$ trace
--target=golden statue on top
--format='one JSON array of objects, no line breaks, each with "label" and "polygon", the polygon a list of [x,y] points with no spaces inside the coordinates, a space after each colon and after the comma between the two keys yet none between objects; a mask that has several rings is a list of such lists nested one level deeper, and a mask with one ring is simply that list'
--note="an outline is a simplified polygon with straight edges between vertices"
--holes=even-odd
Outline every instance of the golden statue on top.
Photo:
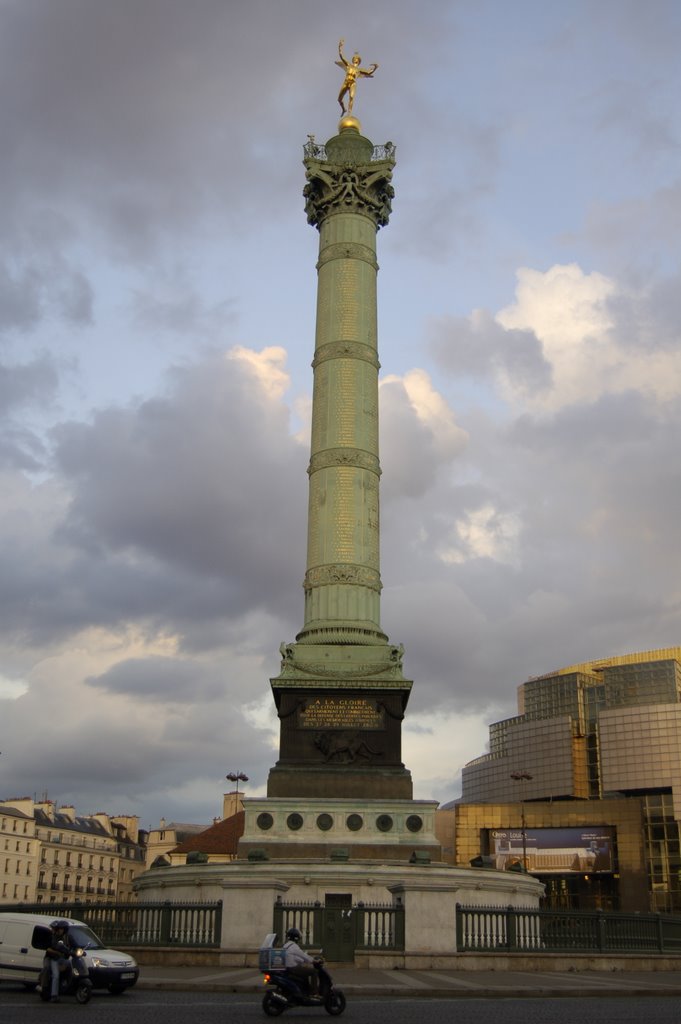
[{"label": "golden statue on top", "polygon": [[[341,38],[338,50],[341,61],[335,61],[336,65],[345,71],[345,77],[338,98],[343,114],[352,112],[358,77],[372,77],[380,65],[373,63],[367,68],[361,68],[361,56],[356,51],[349,63],[343,54],[343,47],[345,40]],[[346,94],[348,98],[347,111],[344,101]]]}]

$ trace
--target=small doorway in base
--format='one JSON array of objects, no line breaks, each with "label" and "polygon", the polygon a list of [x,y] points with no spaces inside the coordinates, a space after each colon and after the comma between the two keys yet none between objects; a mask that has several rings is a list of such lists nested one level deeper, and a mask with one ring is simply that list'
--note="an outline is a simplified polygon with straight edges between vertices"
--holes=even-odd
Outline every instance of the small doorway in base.
[{"label": "small doorway in base", "polygon": [[355,941],[352,905],[352,893],[325,893],[325,909],[323,919],[323,953],[327,960],[337,962],[354,962],[354,953]]}]

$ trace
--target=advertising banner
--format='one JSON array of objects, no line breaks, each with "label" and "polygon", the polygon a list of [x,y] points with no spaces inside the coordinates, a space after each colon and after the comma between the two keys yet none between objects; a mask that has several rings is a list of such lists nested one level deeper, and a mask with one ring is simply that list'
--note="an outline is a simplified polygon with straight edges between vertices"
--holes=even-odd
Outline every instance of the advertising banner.
[{"label": "advertising banner", "polygon": [[614,871],[614,828],[608,825],[572,828],[526,829],[523,845],[523,829],[489,829],[490,853],[498,870],[504,870],[515,864],[522,863],[524,846],[527,871],[535,873],[606,873]]}]

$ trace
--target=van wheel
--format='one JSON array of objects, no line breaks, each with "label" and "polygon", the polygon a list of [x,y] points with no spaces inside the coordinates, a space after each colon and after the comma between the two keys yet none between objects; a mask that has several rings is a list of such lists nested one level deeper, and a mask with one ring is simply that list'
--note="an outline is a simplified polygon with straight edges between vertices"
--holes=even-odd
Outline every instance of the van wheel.
[{"label": "van wheel", "polygon": [[114,996],[118,996],[122,995],[125,990],[125,986],[119,983],[113,983],[108,986],[108,990],[110,994]]}]

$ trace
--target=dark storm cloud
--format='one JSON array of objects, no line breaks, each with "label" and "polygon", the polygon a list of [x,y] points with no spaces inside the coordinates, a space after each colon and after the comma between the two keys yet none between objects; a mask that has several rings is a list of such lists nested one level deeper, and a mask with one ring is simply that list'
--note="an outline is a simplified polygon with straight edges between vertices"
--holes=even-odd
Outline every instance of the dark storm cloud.
[{"label": "dark storm cloud", "polygon": [[551,368],[543,354],[541,344],[533,332],[524,330],[506,330],[486,311],[477,311],[470,317],[443,316],[431,321],[429,332],[429,349],[439,366],[451,374],[483,379],[502,372],[516,385],[520,385],[527,391],[547,389],[551,383]]},{"label": "dark storm cloud", "polygon": [[[173,371],[167,394],[147,401],[97,412],[91,423],[66,423],[55,429],[55,462],[62,480],[33,487],[14,476],[4,488],[0,569],[4,584],[0,590],[1,630],[7,637],[20,635],[40,646],[92,626],[116,627],[134,620],[186,634],[188,645],[220,646],[248,613],[261,608],[274,617],[289,615],[291,590],[304,571],[306,450],[289,436],[288,410],[280,398],[270,397],[245,361],[215,353],[194,365]],[[5,430],[5,445],[21,440]]]},{"label": "dark storm cloud", "polygon": [[43,470],[47,459],[47,452],[41,440],[32,431],[12,423],[2,423],[1,427],[0,440],[0,470],[18,470],[28,472],[37,472]]},{"label": "dark storm cloud", "polygon": [[44,354],[24,364],[10,364],[0,361],[0,469],[15,469],[32,472],[44,469],[47,462],[47,451],[41,437],[18,417],[28,409],[50,407],[57,391],[58,374],[55,362],[49,355]]},{"label": "dark storm cloud", "polygon": [[397,496],[412,499],[423,496],[433,485],[440,471],[446,470],[466,446],[466,433],[453,423],[441,422],[428,423],[419,417],[417,410],[411,403],[403,380],[391,380],[382,384],[380,391],[381,410],[382,464],[387,468],[382,485],[383,499],[389,501]]},{"label": "dark storm cloud", "polygon": [[88,685],[115,694],[129,694],[138,699],[168,703],[193,703],[226,695],[224,676],[215,666],[207,669],[188,659],[155,656],[142,659],[130,659],[120,662],[98,677],[91,677],[85,680]]},{"label": "dark storm cloud", "polygon": [[[174,370],[172,393],[126,409],[109,409],[96,414],[92,424],[64,424],[56,432],[56,463],[73,485],[73,501],[64,529],[71,543],[85,550],[99,547],[121,554],[138,551],[207,582],[215,577],[234,588],[232,607],[249,607],[266,595],[275,602],[283,584],[289,581],[296,554],[300,558],[305,533],[301,527],[304,496],[281,502],[281,494],[290,498],[290,479],[303,479],[306,452],[289,435],[288,412],[283,403],[267,401],[259,384],[239,360],[216,354],[197,366]],[[271,529],[275,502],[278,531]],[[280,536],[295,539],[282,545]]]},{"label": "dark storm cloud", "polygon": [[133,318],[143,329],[185,333],[208,338],[224,333],[226,326],[235,323],[236,317],[232,302],[227,300],[207,309],[197,291],[184,281],[168,282],[164,294],[136,289],[131,302],[131,310]]},{"label": "dark storm cloud", "polygon": [[[678,351],[681,344],[681,275],[665,276],[648,284],[645,290],[636,289],[610,297],[606,303],[618,326],[617,335],[619,343],[627,354],[636,351],[651,354],[661,351]],[[681,211],[681,190],[679,195]]]},{"label": "dark storm cloud", "polygon": [[[393,640],[405,642],[409,674],[419,681],[413,704],[420,709],[436,706],[478,709],[490,701],[507,705],[513,688],[528,676],[577,661],[625,651],[668,646],[677,640],[681,609],[677,578],[678,523],[681,506],[681,473],[677,451],[681,420],[678,403],[658,404],[649,397],[633,392],[572,405],[553,415],[536,418],[526,415],[508,423],[462,418],[471,439],[454,473],[441,473],[426,497],[410,505],[403,500],[388,506],[383,517],[385,558],[383,624]],[[509,544],[490,554],[475,554],[475,534],[460,533],[471,517],[489,505],[516,525]],[[465,556],[448,564],[441,559],[448,546]],[[477,484],[462,486],[461,480],[474,473]]]},{"label": "dark storm cloud", "polygon": [[[73,802],[84,813],[104,809],[112,813],[129,813],[131,808],[144,814],[147,800],[162,801],[163,807],[171,807],[171,800],[189,800],[192,810],[181,815],[184,820],[209,821],[219,811],[224,782],[226,748],[243,771],[257,779],[258,765],[269,760],[265,738],[255,730],[248,728],[236,705],[225,700],[211,700],[208,693],[197,693],[197,700],[174,712],[143,700],[136,702],[133,692],[117,696],[88,687],[75,691],[61,680],[58,686],[53,682],[38,693],[20,698],[3,708],[3,796],[48,792],[51,798],[64,803]],[[55,722],[55,726],[42,732],[39,747],[16,740],[40,719]],[[58,704],[68,698],[73,703],[70,716],[61,717]],[[201,678],[200,666],[196,666],[196,677]],[[192,789],[193,779],[202,781]]]},{"label": "dark storm cloud", "polygon": [[[14,143],[4,147],[0,165],[6,188],[20,204],[13,214],[5,209],[5,221],[17,223],[23,202],[42,196],[47,207],[60,197],[66,209],[75,198],[124,251],[147,254],[168,231],[208,212],[221,217],[229,207],[239,223],[257,206],[260,215],[276,215],[275,194],[271,186],[271,160],[278,155],[277,179],[298,173],[299,149],[282,144],[289,129],[288,111],[298,110],[300,126],[310,123],[318,99],[311,85],[317,70],[333,61],[339,17],[334,8],[303,0],[295,4],[274,4],[267,0],[200,0],[191,7],[162,0],[119,0],[112,4],[94,4],[87,0],[61,0],[60,4],[23,0],[3,5],[3,30],[0,36],[0,90],[10,99],[0,115],[1,137]],[[352,0],[345,4],[343,22],[361,24],[361,36],[367,41],[391,31],[381,4],[371,8]],[[292,153],[289,168],[281,166],[281,153]],[[330,50],[322,53],[317,41],[327,36]],[[416,30],[429,38],[435,34],[424,25]],[[330,79],[330,96],[337,79]]]},{"label": "dark storm cloud", "polygon": [[58,376],[56,367],[52,358],[46,354],[23,365],[4,365],[0,363],[0,418],[12,409],[37,402],[44,403],[52,399],[56,391]]},{"label": "dark storm cloud", "polygon": [[0,330],[15,329],[24,330],[31,327],[41,318],[41,285],[38,276],[32,268],[21,267],[17,272],[0,263]]}]

